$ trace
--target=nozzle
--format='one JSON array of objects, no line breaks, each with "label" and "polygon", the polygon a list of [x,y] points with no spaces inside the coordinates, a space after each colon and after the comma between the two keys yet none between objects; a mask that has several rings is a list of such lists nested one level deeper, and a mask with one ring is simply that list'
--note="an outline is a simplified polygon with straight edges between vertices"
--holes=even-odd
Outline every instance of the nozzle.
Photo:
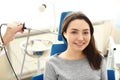
[{"label": "nozzle", "polygon": [[24,29],[31,30],[31,28],[29,28],[25,27],[25,23],[23,23],[23,28],[22,29],[24,32]]},{"label": "nozzle", "polygon": [[23,29],[22,27],[23,32],[25,28],[26,30],[25,23],[23,23]]}]

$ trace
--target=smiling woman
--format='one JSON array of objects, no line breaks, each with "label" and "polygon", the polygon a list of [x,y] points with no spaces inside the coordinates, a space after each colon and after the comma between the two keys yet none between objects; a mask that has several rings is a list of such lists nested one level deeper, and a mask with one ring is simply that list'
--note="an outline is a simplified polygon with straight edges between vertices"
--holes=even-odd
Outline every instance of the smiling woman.
[{"label": "smiling woman", "polygon": [[45,75],[44,80],[79,80],[77,79],[86,80],[107,80],[107,76],[106,63],[104,57],[99,53],[101,53],[97,48],[95,42],[93,32],[94,34],[94,29],[92,24],[88,17],[86,15],[79,11],[80,12],[70,12],[64,19],[62,23],[62,27],[61,32],[63,37],[66,42],[67,46],[67,48],[65,51],[58,53],[57,53],[50,58],[49,59],[46,63],[45,70]]}]

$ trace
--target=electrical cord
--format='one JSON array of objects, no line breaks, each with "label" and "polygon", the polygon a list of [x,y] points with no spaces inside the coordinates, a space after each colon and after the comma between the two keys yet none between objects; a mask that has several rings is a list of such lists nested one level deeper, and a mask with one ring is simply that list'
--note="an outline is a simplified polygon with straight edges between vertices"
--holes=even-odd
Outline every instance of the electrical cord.
[{"label": "electrical cord", "polygon": [[13,72],[16,78],[16,80],[19,80],[17,75],[15,71],[9,58],[8,55],[7,51],[4,45],[4,43],[1,32],[1,27],[4,25],[8,25],[6,24],[1,24],[0,27],[0,37],[3,44],[3,50],[4,50],[8,61]]}]

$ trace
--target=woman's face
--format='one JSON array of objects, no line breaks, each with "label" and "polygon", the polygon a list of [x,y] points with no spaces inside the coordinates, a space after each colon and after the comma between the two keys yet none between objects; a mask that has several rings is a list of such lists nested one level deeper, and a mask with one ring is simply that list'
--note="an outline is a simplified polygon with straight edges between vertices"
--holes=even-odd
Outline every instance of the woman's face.
[{"label": "woman's face", "polygon": [[64,37],[66,38],[68,45],[68,49],[81,52],[87,47],[90,41],[91,36],[90,33],[90,28],[88,24],[85,20],[81,19],[78,19],[71,21],[69,24],[66,32],[64,32]]}]

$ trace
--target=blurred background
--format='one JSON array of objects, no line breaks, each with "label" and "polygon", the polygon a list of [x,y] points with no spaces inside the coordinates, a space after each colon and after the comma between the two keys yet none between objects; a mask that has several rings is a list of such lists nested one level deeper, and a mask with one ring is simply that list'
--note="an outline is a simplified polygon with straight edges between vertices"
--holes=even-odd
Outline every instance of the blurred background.
[{"label": "blurred background", "polygon": [[[113,45],[109,45],[110,40],[109,37],[113,37],[112,38],[115,44],[120,44],[120,0],[72,0],[46,0],[0,0],[0,24],[6,23],[14,21],[19,21],[25,23],[25,26],[32,29],[30,33],[30,39],[38,38],[41,39],[46,39],[52,42],[52,43],[56,43],[58,42],[57,37],[61,14],[62,12],[71,11],[81,11],[87,15],[90,19],[94,25],[95,33],[94,33],[97,46],[104,56],[108,56],[109,47]],[[21,74],[21,67],[23,66],[22,76],[21,76],[23,80],[30,80],[33,75],[37,74],[38,70],[38,57],[34,57],[32,56],[26,55],[26,59],[24,60],[24,53],[21,48],[21,44],[26,41],[28,35],[28,31],[26,29],[23,34],[17,34],[15,40],[10,43],[7,47],[7,48],[9,55],[10,60],[17,75],[18,75],[19,78]],[[6,58],[5,54],[0,55],[0,80],[16,80],[16,79]],[[44,73],[44,65],[49,56],[49,52],[48,52],[43,55],[41,55],[39,59],[40,61],[40,73]],[[6,29],[6,27],[2,27],[2,33],[4,33]],[[24,66],[22,65],[23,61],[24,61]],[[6,78],[7,79],[2,79],[2,77]],[[3,77],[3,72],[1,71],[4,71],[4,75]]]}]

